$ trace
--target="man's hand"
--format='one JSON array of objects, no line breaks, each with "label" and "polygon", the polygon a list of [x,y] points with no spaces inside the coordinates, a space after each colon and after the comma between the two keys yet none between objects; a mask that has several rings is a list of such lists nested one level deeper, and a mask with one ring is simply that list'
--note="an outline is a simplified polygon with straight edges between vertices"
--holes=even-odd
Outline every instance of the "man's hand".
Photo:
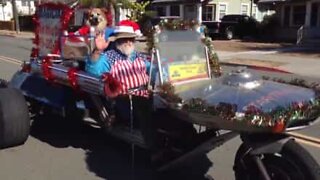
[{"label": "man's hand", "polygon": [[95,39],[95,44],[97,49],[101,51],[102,51],[108,47],[109,43],[110,42],[105,40],[105,36],[104,33],[101,33],[97,35]]},{"label": "man's hand", "polygon": [[95,45],[96,47],[92,53],[91,59],[92,61],[96,61],[99,57],[101,52],[103,52],[108,46],[109,45],[109,41],[106,41],[105,38],[104,33],[100,33],[96,35],[95,41]]}]

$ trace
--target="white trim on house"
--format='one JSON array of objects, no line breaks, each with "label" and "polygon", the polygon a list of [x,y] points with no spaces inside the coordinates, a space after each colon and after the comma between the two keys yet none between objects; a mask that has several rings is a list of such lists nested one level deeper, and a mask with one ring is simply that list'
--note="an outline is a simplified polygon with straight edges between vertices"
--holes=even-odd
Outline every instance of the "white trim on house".
[{"label": "white trim on house", "polygon": [[255,4],[252,5],[252,11],[251,9],[252,13],[252,16],[256,19],[258,20],[259,19],[258,12],[259,12],[258,8],[259,7]]},{"label": "white trim on house", "polygon": [[217,12],[217,16],[216,16],[219,21],[222,17],[220,17],[221,10],[220,9],[221,7],[219,6],[224,5],[226,6],[225,11],[225,15],[228,14],[228,3],[226,2],[219,2],[218,5],[217,10],[218,8]]},{"label": "white trim on house", "polygon": [[183,20],[184,16],[184,5],[181,4],[179,5],[180,9],[180,16]]},{"label": "white trim on house", "polygon": [[165,11],[166,13],[165,12],[166,16],[170,16],[170,5],[166,5],[168,6],[165,6]]},{"label": "white trim on house", "polygon": [[198,8],[197,13],[198,11],[197,16],[197,22],[200,23],[202,22],[202,4],[200,3],[197,4],[197,10]]},{"label": "white trim on house", "polygon": [[311,21],[311,12],[312,2],[308,1],[310,2],[306,2],[306,10],[305,21],[304,25],[308,27],[310,27]]}]

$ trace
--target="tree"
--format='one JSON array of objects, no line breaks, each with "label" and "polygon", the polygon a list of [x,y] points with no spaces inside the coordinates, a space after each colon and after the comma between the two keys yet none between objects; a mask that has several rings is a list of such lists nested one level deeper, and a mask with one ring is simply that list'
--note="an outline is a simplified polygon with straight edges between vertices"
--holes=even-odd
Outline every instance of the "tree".
[{"label": "tree", "polygon": [[127,15],[127,18],[136,22],[140,25],[141,30],[143,34],[146,34],[150,30],[151,20],[153,18],[156,16],[156,12],[148,10],[148,6],[150,5],[150,1],[132,2],[134,1],[126,0],[121,0],[119,1],[121,4],[121,8],[128,9],[130,10],[130,15]]},{"label": "tree", "polygon": [[128,17],[130,20],[137,21],[141,20],[141,19],[146,13],[150,13],[146,11],[147,6],[150,4],[150,1],[142,2],[135,2],[127,0],[120,0],[121,3],[123,8],[125,9],[129,9],[131,13],[130,14]]}]

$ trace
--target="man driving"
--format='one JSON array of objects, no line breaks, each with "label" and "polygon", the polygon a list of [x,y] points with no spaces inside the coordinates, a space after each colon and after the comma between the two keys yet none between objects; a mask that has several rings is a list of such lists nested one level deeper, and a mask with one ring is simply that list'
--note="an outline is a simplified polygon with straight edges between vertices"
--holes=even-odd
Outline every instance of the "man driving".
[{"label": "man driving", "polygon": [[[151,118],[152,110],[152,102],[149,96],[147,88],[141,88],[139,87],[144,87],[148,84],[149,78],[148,74],[150,67],[150,63],[145,56],[135,51],[135,47],[134,44],[136,35],[132,26],[116,26],[114,30],[114,36],[108,39],[115,42],[115,47],[114,49],[103,52],[106,45],[103,35],[96,37],[96,48],[91,58],[86,65],[86,71],[101,78],[104,73],[108,73],[121,84],[121,90],[110,97],[115,97],[116,105],[116,113],[120,119],[125,120],[127,123],[130,116],[130,103],[128,94],[131,93],[132,97],[133,107],[134,124],[141,129],[144,139],[149,146],[153,148],[153,140],[155,131],[154,128],[154,123]],[[140,89],[133,92],[129,92],[130,89]]]},{"label": "man driving", "polygon": [[[150,67],[150,63],[145,56],[135,51],[134,43],[136,35],[134,32],[133,27],[129,26],[117,26],[114,31],[114,36],[110,37],[108,41],[115,41],[115,47],[114,49],[103,52],[104,48],[106,47],[103,35],[97,36],[96,41],[96,49],[93,53],[91,59],[87,62],[86,67],[86,71],[97,76],[100,76],[105,73],[109,73],[122,84],[122,90],[119,94],[126,94],[130,88],[131,89],[147,85],[149,78],[148,74]],[[147,90],[142,90],[134,95],[147,96]]]}]

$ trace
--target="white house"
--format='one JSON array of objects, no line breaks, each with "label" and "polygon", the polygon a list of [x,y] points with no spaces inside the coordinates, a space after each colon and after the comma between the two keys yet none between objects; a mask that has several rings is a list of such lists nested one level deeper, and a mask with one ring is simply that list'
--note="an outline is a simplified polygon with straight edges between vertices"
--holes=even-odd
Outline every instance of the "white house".
[{"label": "white house", "polygon": [[[17,12],[21,15],[29,15],[34,14],[35,10],[34,0],[16,0]],[[0,2],[4,2],[0,5],[0,21],[10,21],[13,17],[12,9],[12,5],[11,0],[0,0]]]},{"label": "white house", "polygon": [[157,11],[159,16],[177,16],[183,19],[191,19],[199,21],[197,22],[208,21],[219,21],[224,15],[229,14],[243,14],[251,16],[255,18],[260,22],[266,14],[267,16],[270,12],[267,11],[261,12],[254,0],[153,0],[152,3],[153,8]]}]

